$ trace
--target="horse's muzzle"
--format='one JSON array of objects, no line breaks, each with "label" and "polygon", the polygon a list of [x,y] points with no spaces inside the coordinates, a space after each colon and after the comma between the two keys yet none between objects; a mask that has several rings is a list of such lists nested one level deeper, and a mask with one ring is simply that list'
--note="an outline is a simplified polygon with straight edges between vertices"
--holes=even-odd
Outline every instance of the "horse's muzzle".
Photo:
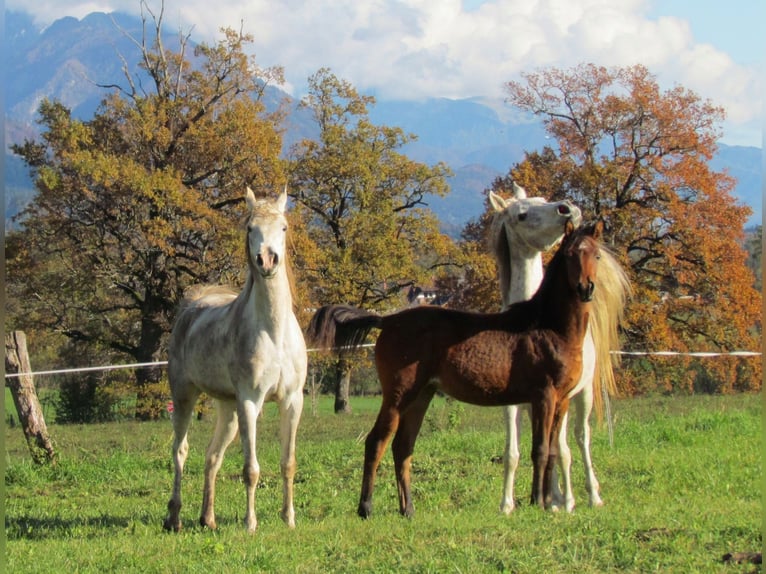
[{"label": "horse's muzzle", "polygon": [[594,283],[590,280],[586,283],[588,284],[578,283],[577,287],[577,291],[580,298],[582,302],[589,302],[592,300],[595,287]]},{"label": "horse's muzzle", "polygon": [[565,200],[559,204],[557,210],[558,214],[566,218],[570,219],[575,227],[579,226],[582,220],[581,210],[573,204],[567,200]]},{"label": "horse's muzzle", "polygon": [[256,267],[263,278],[269,278],[275,275],[280,262],[278,254],[273,252],[269,249],[265,255],[258,253],[255,258]]}]

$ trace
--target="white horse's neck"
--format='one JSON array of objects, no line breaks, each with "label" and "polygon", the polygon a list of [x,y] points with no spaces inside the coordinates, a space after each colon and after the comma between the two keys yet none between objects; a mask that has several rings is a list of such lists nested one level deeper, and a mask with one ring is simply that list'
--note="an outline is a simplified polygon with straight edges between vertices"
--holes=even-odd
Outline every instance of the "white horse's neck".
[{"label": "white horse's neck", "polygon": [[269,333],[274,341],[281,341],[288,321],[288,316],[292,311],[292,297],[286,269],[283,264],[275,276],[268,278],[257,276],[251,272],[246,290],[246,312],[252,314],[252,323],[258,330],[264,330]]},{"label": "white horse's neck", "polygon": [[507,292],[504,296],[504,306],[508,306],[514,303],[530,299],[540,286],[543,276],[543,269],[542,256],[540,251],[526,244],[518,238],[509,237],[508,242],[511,274]]}]

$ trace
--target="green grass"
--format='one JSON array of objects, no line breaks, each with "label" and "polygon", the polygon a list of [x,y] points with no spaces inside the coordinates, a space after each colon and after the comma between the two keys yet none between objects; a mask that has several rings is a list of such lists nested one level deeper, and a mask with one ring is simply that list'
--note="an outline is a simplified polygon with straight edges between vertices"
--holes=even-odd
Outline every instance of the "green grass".
[{"label": "green grass", "polygon": [[[168,535],[161,528],[172,480],[169,423],[114,423],[102,425],[49,427],[61,456],[57,466],[42,469],[31,464],[20,428],[6,429],[6,564],[8,572],[374,572],[753,572],[756,566],[722,564],[721,557],[728,552],[760,550],[762,452],[760,395],[631,399],[617,402],[614,447],[610,447],[606,428],[595,428],[592,451],[606,506],[588,509],[579,454],[573,439],[573,475],[578,506],[573,515],[545,513],[527,504],[532,472],[526,453],[517,476],[517,494],[524,501],[509,518],[498,513],[503,466],[491,460],[501,454],[504,437],[501,410],[470,407],[437,399],[430,409],[413,458],[413,486],[416,514],[410,521],[398,515],[390,451],[386,453],[378,478],[373,518],[362,522],[355,514],[361,478],[362,439],[373,423],[379,402],[377,398],[355,399],[351,416],[333,416],[331,399],[321,398],[314,413],[308,399],[299,433],[296,490],[297,529],[289,531],[277,516],[281,502],[276,408],[271,404],[260,421],[258,453],[262,474],[257,496],[258,533],[250,537],[243,528],[244,490],[240,477],[242,457],[236,442],[230,449],[219,477],[217,503],[218,531],[207,531],[196,526],[201,498],[204,449],[212,431],[212,421],[194,421],[190,434],[191,450],[184,481],[183,532]],[[522,451],[529,453],[528,430]]]}]

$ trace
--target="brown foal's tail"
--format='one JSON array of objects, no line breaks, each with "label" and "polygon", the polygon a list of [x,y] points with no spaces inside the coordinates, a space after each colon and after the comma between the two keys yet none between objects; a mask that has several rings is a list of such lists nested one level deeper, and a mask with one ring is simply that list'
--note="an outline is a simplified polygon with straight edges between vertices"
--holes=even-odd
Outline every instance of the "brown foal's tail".
[{"label": "brown foal's tail", "polygon": [[375,313],[346,305],[327,305],[317,310],[309,323],[306,334],[308,341],[321,350],[332,350],[339,354],[342,350],[351,350],[363,344],[370,331],[381,326],[383,317]]}]

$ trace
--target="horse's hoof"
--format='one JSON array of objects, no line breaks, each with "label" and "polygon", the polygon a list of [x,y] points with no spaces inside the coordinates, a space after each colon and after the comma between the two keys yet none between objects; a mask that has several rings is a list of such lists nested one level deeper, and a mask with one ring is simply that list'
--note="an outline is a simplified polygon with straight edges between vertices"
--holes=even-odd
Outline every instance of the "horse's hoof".
[{"label": "horse's hoof", "polygon": [[575,506],[574,502],[566,503],[555,502],[551,505],[550,509],[554,512],[564,511],[570,514],[574,512]]},{"label": "horse's hoof", "polygon": [[204,517],[200,517],[199,522],[200,526],[204,528],[207,528],[211,530],[215,530],[217,529],[217,525],[214,519],[207,519]]},{"label": "horse's hoof", "polygon": [[366,519],[370,517],[372,512],[371,513],[371,509],[368,505],[360,504],[357,511],[358,516],[362,518],[362,519]]},{"label": "horse's hoof", "polygon": [[163,523],[163,529],[170,532],[180,532],[182,528],[181,521],[175,522],[169,519],[165,519]]},{"label": "horse's hoof", "polygon": [[294,515],[291,513],[280,512],[280,517],[284,523],[289,527],[287,528],[294,529],[295,527],[295,522]]}]

